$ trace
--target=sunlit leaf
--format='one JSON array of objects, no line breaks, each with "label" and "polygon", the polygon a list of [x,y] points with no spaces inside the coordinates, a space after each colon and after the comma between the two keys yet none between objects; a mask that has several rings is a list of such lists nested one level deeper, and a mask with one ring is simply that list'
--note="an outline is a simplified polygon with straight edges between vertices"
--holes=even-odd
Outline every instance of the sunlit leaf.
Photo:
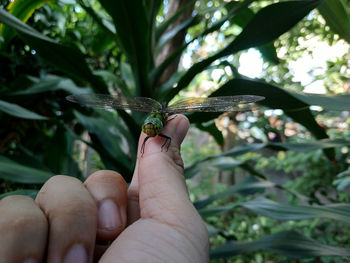
[{"label": "sunlit leaf", "polygon": [[[32,15],[36,9],[40,8],[43,4],[50,1],[51,0],[33,0],[29,1],[25,0],[18,0],[14,1],[10,1],[10,3],[7,8],[8,12],[19,19],[25,23]],[[6,48],[7,45],[15,35],[15,31],[9,27],[2,24],[0,24],[0,36],[4,39],[4,43],[0,41],[0,49],[2,48]]]}]

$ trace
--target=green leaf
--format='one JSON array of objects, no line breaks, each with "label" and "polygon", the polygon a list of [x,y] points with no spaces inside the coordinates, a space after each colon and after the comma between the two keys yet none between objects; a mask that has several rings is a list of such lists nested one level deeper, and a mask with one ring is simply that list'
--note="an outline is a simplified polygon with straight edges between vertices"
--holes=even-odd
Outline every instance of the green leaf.
[{"label": "green leaf", "polygon": [[264,58],[268,61],[275,64],[279,64],[279,59],[277,55],[277,51],[273,44],[274,43],[269,43],[262,46],[259,46],[258,49]]},{"label": "green leaf", "polygon": [[102,55],[105,50],[112,50],[115,45],[115,40],[107,35],[106,34],[104,31],[100,30],[98,30],[96,34],[93,38],[91,44],[90,48],[93,55],[96,56]]},{"label": "green leaf", "polygon": [[198,23],[200,20],[198,16],[194,16],[196,17],[190,17],[169,31],[162,35],[162,36],[157,43],[157,47],[156,48],[157,52],[161,52],[160,51],[168,41],[169,41],[178,33],[183,30],[185,30],[190,27]]},{"label": "green leaf", "polygon": [[242,2],[234,2],[232,1],[227,3],[225,7],[227,10],[227,15],[226,15],[219,20],[214,23],[202,33],[201,32],[200,37],[202,37],[214,31],[219,30],[222,25],[233,17],[237,17],[241,16],[241,14],[249,10],[248,8],[250,4],[257,0],[246,0]]},{"label": "green leaf", "polygon": [[[220,154],[211,156],[198,161],[189,166],[185,168],[185,177],[188,179],[193,177],[197,174],[202,170],[216,168],[222,169],[225,167],[221,164],[225,164],[227,166],[224,168],[233,168],[239,166],[244,169],[248,170],[250,173],[254,173],[254,171],[250,171],[246,168],[246,163],[240,161],[236,161],[232,159],[226,159],[222,157],[229,157],[233,158],[250,152],[255,152],[267,148],[274,150],[281,151],[285,151],[289,150],[299,152],[306,152],[313,151],[321,149],[327,149],[331,148],[338,147],[350,146],[350,141],[342,139],[325,139],[323,140],[306,142],[302,143],[252,143],[244,144],[240,145]],[[256,175],[260,177],[262,176]]]},{"label": "green leaf", "polygon": [[190,179],[196,175],[202,170],[212,168],[216,168],[223,167],[231,169],[235,167],[244,165],[244,162],[234,160],[231,158],[227,159],[221,157],[233,157],[241,155],[250,152],[256,151],[266,147],[266,144],[253,143],[251,144],[244,144],[236,147],[226,152],[217,155],[213,155],[193,163],[193,164],[185,168],[184,173],[186,179]]},{"label": "green leaf", "polygon": [[14,116],[20,118],[28,119],[41,120],[45,120],[49,119],[45,117],[28,110],[16,104],[5,102],[7,101],[0,100],[0,111],[2,111],[12,116]]},{"label": "green leaf", "polygon": [[297,23],[306,16],[309,12],[320,4],[323,0],[301,0],[297,1],[289,1],[272,4],[260,10],[248,23],[243,30],[228,47],[221,52],[227,55],[237,52],[237,51],[267,44],[276,39],[289,30]]},{"label": "green leaf", "polygon": [[[275,46],[274,48],[273,42],[271,42],[264,45],[260,46],[257,47],[257,48],[265,59],[273,63],[278,64],[279,60],[277,56],[277,52]],[[251,9],[247,8],[235,16],[231,19],[231,23],[235,24],[243,28],[246,26],[249,21],[253,18],[255,14]]]},{"label": "green leaf", "polygon": [[114,83],[122,92],[122,93],[125,97],[129,97],[134,96],[131,94],[134,94],[134,90],[131,90],[129,86],[125,82],[125,80],[117,76],[117,75],[110,71],[106,70],[98,70],[94,71],[94,74],[101,77],[107,83]]},{"label": "green leaf", "polygon": [[92,89],[86,88],[78,87],[73,81],[67,78],[62,77],[54,75],[46,75],[45,77],[39,78],[28,76],[28,78],[34,83],[29,88],[8,94],[11,96],[24,95],[41,94],[39,93],[52,92],[58,90],[63,90],[71,94],[75,94],[92,93]]},{"label": "green leaf", "polygon": [[307,142],[303,143],[302,142],[296,143],[270,143],[266,145],[269,148],[274,149],[278,149],[290,150],[298,152],[305,152],[314,151],[320,149],[324,149],[338,147],[350,146],[350,141],[349,141],[342,139],[323,139],[323,140]]},{"label": "green leaf", "polygon": [[204,170],[216,168],[217,169],[224,169],[229,170],[227,169],[232,169],[243,164],[243,162],[234,160],[231,158],[217,158],[209,157],[197,162],[196,162],[190,166],[185,168],[185,179],[189,179],[195,176],[199,171]]},{"label": "green leaf", "polygon": [[160,24],[157,28],[155,32],[155,40],[158,42],[160,38],[171,24],[175,22],[184,12],[194,4],[194,2],[195,1],[191,0],[185,5],[169,18]]},{"label": "green leaf", "polygon": [[91,16],[100,27],[108,36],[109,39],[113,39],[117,40],[116,30],[113,24],[112,23],[111,19],[107,19],[110,17],[106,16],[105,15],[104,17],[102,12],[97,13],[90,5],[86,4],[84,0],[77,0],[77,1],[82,8]]},{"label": "green leaf", "polygon": [[202,209],[218,199],[221,199],[233,196],[234,194],[241,193],[247,193],[251,194],[262,190],[267,190],[265,189],[277,186],[273,183],[265,180],[259,180],[253,177],[248,177],[231,186],[226,190],[213,195],[205,199],[195,202],[194,205],[198,211],[199,210]]},{"label": "green leaf", "polygon": [[55,176],[51,172],[40,170],[30,167],[22,165],[7,158],[0,155],[0,178],[10,181],[14,182],[30,184],[41,184],[45,182],[53,176]]},{"label": "green leaf", "polygon": [[[137,142],[135,142],[130,131],[126,129],[124,125],[116,118],[116,115],[110,112],[102,110],[95,110],[98,116],[90,117],[86,116],[74,110],[74,114],[78,120],[89,132],[93,143],[90,146],[96,150],[100,155],[101,159],[105,165],[107,169],[118,170],[129,182],[133,168],[133,164],[135,163],[136,155],[135,149],[137,148]],[[128,157],[130,153],[132,153],[132,157]]]},{"label": "green leaf", "polygon": [[294,231],[284,231],[278,233],[266,236],[250,242],[229,242],[212,250],[210,253],[211,258],[225,258],[260,250],[267,250],[292,258],[309,258],[321,256],[350,256],[350,250],[348,249],[341,248],[325,245],[308,237],[302,235]]},{"label": "green leaf", "polygon": [[291,91],[288,91],[291,95],[303,102],[309,105],[315,105],[320,106],[327,110],[346,111],[350,110],[350,95],[348,94],[337,94],[333,95],[323,94],[300,93]]},{"label": "green leaf", "polygon": [[43,160],[45,164],[50,170],[56,174],[67,174],[71,176],[74,175],[69,173],[68,164],[74,162],[70,156],[73,151],[73,139],[69,132],[67,132],[63,125],[59,125],[56,129],[55,133],[52,137],[48,142],[51,147],[46,147],[45,151],[43,155],[45,160]]},{"label": "green leaf", "polygon": [[[317,124],[309,108],[310,105],[322,105],[331,104],[333,108],[341,109],[350,107],[350,100],[345,99],[350,97],[347,95],[330,97],[325,95],[310,95],[298,93],[259,81],[247,79],[232,79],[226,83],[209,96],[222,96],[243,95],[247,94],[264,96],[265,100],[259,102],[258,104],[274,109],[283,109],[285,113],[297,122],[303,125],[318,139],[323,139],[328,137],[324,129]],[[189,115],[190,120],[197,122],[209,121],[211,119],[218,116],[219,114],[206,115],[197,113]]]},{"label": "green leaf", "polygon": [[322,139],[324,140],[306,142],[302,143],[303,142],[297,143],[258,143],[244,144],[234,148],[221,154],[221,156],[228,156],[235,157],[249,152],[253,152],[265,148],[269,148],[275,150],[289,150],[299,152],[304,152],[315,151],[315,150],[331,148],[338,147],[350,146],[350,141],[342,139]]},{"label": "green leaf", "polygon": [[148,76],[152,63],[151,38],[152,34],[151,29],[150,22],[147,17],[146,13],[146,9],[143,1],[133,0],[128,1],[120,0],[99,0],[104,9],[112,16],[120,43],[120,48],[124,51],[132,68],[136,84],[136,96],[141,96],[152,97],[152,93]]},{"label": "green leaf", "polygon": [[83,0],[76,0],[80,5],[94,20],[100,27],[97,31],[92,40],[91,45],[91,50],[94,55],[99,55],[107,49],[111,49],[116,43],[119,43],[118,37],[116,34],[116,30],[109,16],[105,15],[104,13],[95,11],[92,7]]},{"label": "green leaf", "polygon": [[[219,20],[214,23],[208,28],[198,35],[177,49],[173,52],[158,66],[153,69],[150,73],[150,77],[155,79],[154,83],[156,83],[163,72],[167,67],[171,63],[178,58],[187,47],[189,45],[196,40],[205,36],[217,30],[219,30],[222,25],[229,19],[237,13],[247,8],[251,3],[256,0],[246,0],[239,3],[232,2],[225,4],[228,11],[228,14]],[[168,101],[165,95],[173,88],[174,81],[170,81],[163,84],[157,91],[158,95],[155,97],[161,97],[164,101]],[[177,77],[175,82],[178,82],[184,74],[185,73],[177,72]],[[232,8],[231,5],[235,5]]]},{"label": "green leaf", "polygon": [[95,90],[101,93],[105,93],[107,90],[105,83],[99,78],[93,75],[85,61],[83,54],[78,49],[71,47],[62,45],[53,41],[53,40],[41,34],[29,26],[0,8],[0,22],[5,24],[18,31],[20,36],[34,49],[38,52],[38,53],[46,62],[73,77],[73,78],[77,78],[83,81],[88,81],[93,85]]},{"label": "green leaf", "polygon": [[197,123],[196,126],[199,129],[203,131],[207,132],[213,136],[215,140],[219,145],[223,145],[224,143],[224,139],[222,133],[216,126],[215,122],[214,121],[210,121],[212,122],[201,124],[203,123]]},{"label": "green leaf", "polygon": [[350,223],[350,205],[346,204],[335,204],[319,206],[300,206],[296,205],[280,204],[276,202],[263,198],[257,198],[257,199],[245,202],[224,206],[220,206],[199,210],[199,212],[203,217],[214,216],[231,211],[236,208],[243,207],[255,212],[261,215],[272,218],[280,220],[305,220],[315,218],[319,218],[330,219],[340,221],[346,223]]},{"label": "green leaf", "polygon": [[127,89],[129,92],[133,94],[135,92],[136,88],[135,79],[134,80],[132,69],[128,63],[122,62],[120,64],[120,72],[122,76],[123,81],[124,81],[128,88]]},{"label": "green leaf", "polygon": [[165,98],[166,101],[169,101],[190,83],[197,74],[201,72],[217,59],[237,52],[252,47],[264,45],[270,43],[284,33],[290,29],[313,9],[323,1],[321,0],[301,0],[299,1],[291,1],[272,4],[260,10],[245,27],[241,33],[226,47],[217,53],[210,57],[193,65],[180,80],[177,86],[169,91]]},{"label": "green leaf", "polygon": [[337,178],[339,179],[335,179],[333,182],[333,185],[335,185],[338,191],[344,191],[350,184],[350,169],[349,169],[337,174]]},{"label": "green leaf", "polygon": [[4,198],[5,197],[13,195],[23,195],[28,196],[34,199],[35,199],[38,192],[38,190],[32,189],[25,189],[21,190],[18,190],[10,192],[7,192],[0,195],[0,200]]},{"label": "green leaf", "polygon": [[[11,1],[7,8],[10,11],[8,12],[22,21],[25,22],[31,17],[35,10],[42,6],[45,3],[49,1],[47,0],[33,0],[29,1],[23,0],[18,0],[14,1]],[[4,39],[4,43],[0,41],[0,49],[5,49],[7,45],[15,35],[15,31],[9,27],[4,25],[0,25],[0,36]]]},{"label": "green leaf", "polygon": [[320,6],[319,4],[318,10],[323,17],[326,21],[327,25],[331,28],[331,30],[349,43],[350,43],[350,19],[349,12],[346,5],[345,1],[341,0],[325,0]]}]

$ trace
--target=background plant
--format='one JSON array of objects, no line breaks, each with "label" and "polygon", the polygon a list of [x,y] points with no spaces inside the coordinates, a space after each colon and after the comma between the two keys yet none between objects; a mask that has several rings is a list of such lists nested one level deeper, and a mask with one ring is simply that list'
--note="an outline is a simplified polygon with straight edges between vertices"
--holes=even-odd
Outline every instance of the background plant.
[{"label": "background plant", "polygon": [[[83,179],[92,169],[114,169],[130,181],[136,157],[136,146],[143,115],[136,112],[113,112],[89,109],[68,103],[64,98],[69,94],[92,93],[108,93],[126,96],[146,96],[162,101],[171,101],[183,96],[252,94],[265,96],[259,111],[226,115],[215,121],[219,114],[188,114],[189,120],[200,130],[192,130],[184,146],[185,170],[194,204],[205,219],[212,235],[212,260],[232,262],[290,262],[291,258],[316,258],[324,262],[342,262],[349,257],[349,234],[344,225],[348,224],[350,215],[348,187],[349,181],[349,116],[347,112],[350,108],[348,51],[341,57],[330,59],[321,71],[310,67],[310,82],[322,81],[328,95],[302,93],[305,84],[296,80],[290,63],[308,55],[316,56],[304,43],[314,37],[331,45],[350,42],[349,2],[328,0],[282,1],[114,1],[110,0],[88,1],[33,1],[18,0],[2,3],[0,11],[0,119],[0,164],[1,190],[4,194],[22,193],[34,196],[42,184],[54,174],[66,174]],[[259,51],[264,62],[264,70],[259,77],[251,79],[240,72],[240,59],[250,47]],[[205,132],[210,143],[200,151],[190,152],[191,145],[198,132]],[[224,184],[223,178],[230,178],[230,184]],[[313,110],[315,105],[324,110]],[[239,132],[231,133],[238,127]]]}]

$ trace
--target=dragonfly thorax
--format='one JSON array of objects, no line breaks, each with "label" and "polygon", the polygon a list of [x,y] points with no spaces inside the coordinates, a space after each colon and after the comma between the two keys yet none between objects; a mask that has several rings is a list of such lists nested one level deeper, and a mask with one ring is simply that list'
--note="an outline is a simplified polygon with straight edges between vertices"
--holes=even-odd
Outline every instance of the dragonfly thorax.
[{"label": "dragonfly thorax", "polygon": [[147,136],[153,137],[157,135],[161,132],[165,125],[167,117],[167,115],[166,113],[158,112],[153,112],[155,113],[151,113],[145,120],[142,126],[142,131],[147,134]]}]

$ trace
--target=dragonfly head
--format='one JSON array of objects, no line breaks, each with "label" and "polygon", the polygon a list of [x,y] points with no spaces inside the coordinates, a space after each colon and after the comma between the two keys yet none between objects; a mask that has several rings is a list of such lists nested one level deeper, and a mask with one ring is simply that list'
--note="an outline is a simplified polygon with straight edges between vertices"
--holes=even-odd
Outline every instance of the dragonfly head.
[{"label": "dragonfly head", "polygon": [[163,128],[163,124],[161,120],[158,118],[152,117],[148,117],[144,122],[142,126],[142,131],[147,134],[147,136],[153,137],[157,135],[161,132]]}]

